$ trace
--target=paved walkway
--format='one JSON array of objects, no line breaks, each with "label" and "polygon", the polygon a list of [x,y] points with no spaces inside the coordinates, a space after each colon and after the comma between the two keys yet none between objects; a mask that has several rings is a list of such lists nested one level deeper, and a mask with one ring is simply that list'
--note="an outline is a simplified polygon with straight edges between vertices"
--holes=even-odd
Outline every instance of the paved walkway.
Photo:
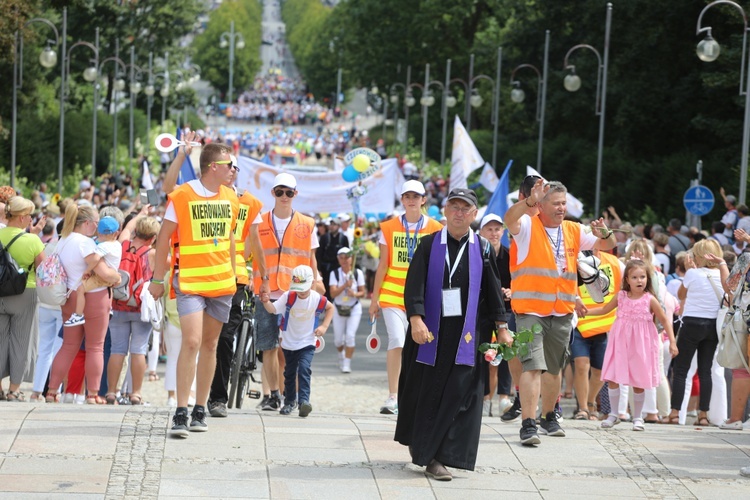
[{"label": "paved walkway", "polygon": [[282,499],[325,498],[370,499],[387,498],[477,498],[497,495],[518,499],[555,499],[607,497],[632,498],[748,498],[750,481],[737,475],[739,467],[750,464],[750,433],[688,427],[649,426],[644,433],[633,433],[627,423],[605,432],[592,423],[564,421],[567,438],[544,438],[538,449],[518,445],[518,424],[504,424],[497,418],[485,419],[476,472],[456,471],[453,482],[429,481],[418,467],[408,464],[408,451],[392,440],[396,417],[373,414],[334,414],[316,409],[307,419],[248,409],[231,412],[229,419],[209,419],[210,432],[195,434],[184,440],[167,437],[170,411],[162,407],[102,407],[2,403],[0,411],[0,498],[265,498]]}]

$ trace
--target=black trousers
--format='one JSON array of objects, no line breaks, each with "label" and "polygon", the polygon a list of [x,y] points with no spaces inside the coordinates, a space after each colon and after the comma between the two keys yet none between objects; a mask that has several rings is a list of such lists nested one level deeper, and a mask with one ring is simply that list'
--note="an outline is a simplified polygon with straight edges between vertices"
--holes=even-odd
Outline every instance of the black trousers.
[{"label": "black trousers", "polygon": [[716,319],[709,319],[693,317],[683,317],[683,323],[678,335],[677,344],[679,354],[672,362],[673,376],[671,408],[677,410],[681,408],[684,397],[686,379],[693,357],[697,353],[697,371],[700,382],[699,410],[704,412],[709,410],[712,388],[711,370],[714,356],[718,343],[718,338],[716,330]]},{"label": "black trousers", "polygon": [[217,359],[214,378],[213,379],[209,399],[210,402],[217,402],[228,403],[228,386],[232,361],[234,353],[234,342],[239,330],[239,326],[242,319],[242,311],[241,304],[245,297],[244,289],[244,285],[238,285],[237,290],[233,298],[228,321],[223,325],[218,342],[216,354]]}]

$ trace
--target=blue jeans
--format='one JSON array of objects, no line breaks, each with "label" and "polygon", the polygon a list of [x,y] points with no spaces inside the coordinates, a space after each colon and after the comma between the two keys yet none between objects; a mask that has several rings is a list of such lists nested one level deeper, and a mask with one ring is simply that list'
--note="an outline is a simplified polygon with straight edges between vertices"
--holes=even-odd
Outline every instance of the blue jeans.
[{"label": "blue jeans", "polygon": [[[310,398],[311,364],[315,350],[315,346],[308,346],[298,350],[292,350],[282,349],[285,359],[286,364],[284,372],[285,394],[285,405],[293,404],[295,401],[304,402],[309,402]],[[297,379],[299,386],[299,396],[296,391]]]}]

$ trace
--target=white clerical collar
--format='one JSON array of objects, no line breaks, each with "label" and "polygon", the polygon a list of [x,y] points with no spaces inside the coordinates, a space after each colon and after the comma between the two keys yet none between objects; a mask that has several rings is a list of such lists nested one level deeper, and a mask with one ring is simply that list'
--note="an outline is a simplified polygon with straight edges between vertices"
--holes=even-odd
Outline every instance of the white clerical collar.
[{"label": "white clerical collar", "polygon": [[[448,234],[447,227],[444,227],[441,231],[440,239],[441,244],[446,245],[447,243],[447,236]],[[469,229],[468,231],[469,237],[469,242],[470,244],[474,244],[474,232]]]}]

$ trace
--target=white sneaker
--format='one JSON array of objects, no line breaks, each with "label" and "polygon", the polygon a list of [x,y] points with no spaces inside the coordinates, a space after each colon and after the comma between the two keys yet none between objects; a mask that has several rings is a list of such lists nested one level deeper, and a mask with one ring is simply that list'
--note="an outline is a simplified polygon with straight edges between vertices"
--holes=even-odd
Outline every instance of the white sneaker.
[{"label": "white sneaker", "polygon": [[505,397],[501,397],[498,402],[498,406],[499,414],[502,415],[506,413],[513,405],[513,403],[510,399],[510,398]]},{"label": "white sneaker", "polygon": [[85,324],[85,319],[83,315],[78,315],[80,314],[73,313],[69,318],[68,320],[63,323],[64,328],[65,327],[70,327]]},{"label": "white sneaker", "polygon": [[80,394],[76,394],[74,398],[75,404],[82,405],[86,403],[86,398],[84,395]]},{"label": "white sneaker", "polygon": [[633,420],[633,431],[645,431],[645,429],[644,422],[642,418],[636,418],[634,419]]},{"label": "white sneaker", "polygon": [[166,403],[166,406],[171,408],[175,408],[177,407],[177,403],[176,398],[172,397],[169,397]]},{"label": "white sneaker", "polygon": [[344,358],[342,362],[341,372],[345,373],[351,373],[351,358]]},{"label": "white sneaker", "polygon": [[740,420],[733,422],[728,422],[728,420],[726,420],[720,424],[719,428],[726,430],[743,430],[743,424]]},{"label": "white sneaker", "polygon": [[492,404],[491,400],[483,400],[483,404],[482,415],[484,417],[492,416],[491,408]]},{"label": "white sneaker", "polygon": [[750,477],[750,466],[747,466],[740,469],[740,475],[744,476],[745,477]]},{"label": "white sneaker", "polygon": [[398,409],[397,398],[394,396],[389,396],[382,407],[380,409],[380,414],[389,414],[398,415]]},{"label": "white sneaker", "polygon": [[61,402],[64,404],[73,404],[75,401],[75,395],[71,393],[65,393],[63,397]]}]

